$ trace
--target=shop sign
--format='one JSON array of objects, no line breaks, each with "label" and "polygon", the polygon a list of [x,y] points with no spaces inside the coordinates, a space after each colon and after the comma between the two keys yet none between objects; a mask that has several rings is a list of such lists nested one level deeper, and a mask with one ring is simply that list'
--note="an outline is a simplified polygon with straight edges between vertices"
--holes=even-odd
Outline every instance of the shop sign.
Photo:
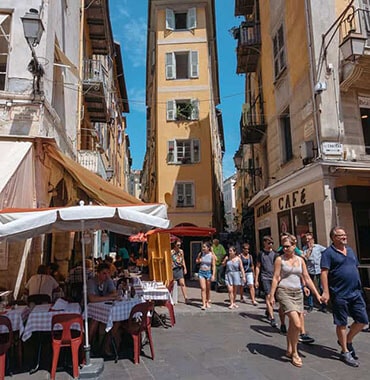
[{"label": "shop sign", "polygon": [[278,207],[280,211],[303,205],[306,203],[306,190],[307,189],[303,188],[301,190],[297,190],[287,194],[283,196],[278,199]]},{"label": "shop sign", "polygon": [[341,155],[343,152],[343,144],[339,143],[329,142],[323,142],[322,145],[322,152],[326,155]]},{"label": "shop sign", "polygon": [[267,213],[271,212],[272,209],[271,204],[271,200],[269,200],[257,208],[257,217],[260,217]]}]

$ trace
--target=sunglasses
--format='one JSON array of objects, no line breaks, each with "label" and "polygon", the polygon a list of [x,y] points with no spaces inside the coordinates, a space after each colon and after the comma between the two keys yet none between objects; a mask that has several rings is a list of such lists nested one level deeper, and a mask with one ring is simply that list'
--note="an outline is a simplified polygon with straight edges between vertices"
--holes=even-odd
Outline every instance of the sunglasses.
[{"label": "sunglasses", "polygon": [[283,249],[287,249],[293,246],[289,245],[283,245],[282,247]]}]

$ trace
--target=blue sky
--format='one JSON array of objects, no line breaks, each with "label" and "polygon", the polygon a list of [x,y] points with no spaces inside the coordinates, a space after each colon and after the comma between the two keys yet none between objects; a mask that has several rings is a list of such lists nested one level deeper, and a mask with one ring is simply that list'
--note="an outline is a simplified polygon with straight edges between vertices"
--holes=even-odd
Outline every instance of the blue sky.
[{"label": "blue sky", "polygon": [[[121,48],[130,112],[127,116],[127,130],[130,140],[130,148],[133,161],[132,169],[141,169],[145,153],[146,114],[145,109],[145,89],[147,12],[148,0],[109,0],[110,13],[114,39],[121,44]],[[216,21],[221,103],[218,108],[222,111],[226,149],[223,162],[223,170],[225,179],[234,173],[233,155],[238,148],[240,140],[239,123],[241,112],[241,106],[244,100],[244,75],[236,75],[236,42],[228,31],[234,26],[238,25],[242,21],[234,16],[234,1],[226,0],[216,0]]]}]

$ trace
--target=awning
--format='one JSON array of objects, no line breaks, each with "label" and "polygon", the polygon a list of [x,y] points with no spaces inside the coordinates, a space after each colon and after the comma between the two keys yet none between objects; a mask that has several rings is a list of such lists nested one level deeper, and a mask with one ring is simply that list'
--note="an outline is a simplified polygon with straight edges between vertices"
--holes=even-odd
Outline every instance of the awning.
[{"label": "awning", "polygon": [[[35,184],[34,177],[33,154],[32,149],[33,143],[28,141],[0,141],[0,163],[1,167],[0,176],[0,209],[11,207],[34,207],[34,182]],[[27,192],[23,191],[28,188]]]},{"label": "awning", "polygon": [[58,61],[63,64],[67,66],[67,67],[71,72],[72,74],[78,78],[79,78],[79,72],[77,68],[65,54],[55,43],[55,54]]},{"label": "awning", "polygon": [[99,204],[142,204],[143,202],[119,188],[111,184],[102,178],[82,166],[62,153],[58,148],[54,140],[43,139],[43,150],[49,157],[51,159],[61,166],[66,170],[76,183],[78,187],[82,189],[92,200]]}]

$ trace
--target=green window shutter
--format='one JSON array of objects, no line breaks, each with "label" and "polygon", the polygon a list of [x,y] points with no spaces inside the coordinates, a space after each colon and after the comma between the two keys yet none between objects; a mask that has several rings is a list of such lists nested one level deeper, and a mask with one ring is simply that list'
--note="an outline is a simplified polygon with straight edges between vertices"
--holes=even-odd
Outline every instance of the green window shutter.
[{"label": "green window shutter", "polygon": [[196,8],[190,8],[187,13],[187,29],[195,29],[196,27]]},{"label": "green window shutter", "polygon": [[174,30],[175,28],[175,16],[173,10],[169,9],[166,9],[166,29],[169,30]]},{"label": "green window shutter", "polygon": [[176,77],[176,65],[175,56],[173,52],[169,52],[171,53],[166,53],[166,79],[175,79]]},{"label": "green window shutter", "polygon": [[190,59],[189,66],[190,70],[189,77],[192,78],[198,78],[199,75],[198,70],[199,72],[198,65],[198,51],[191,51],[189,54],[189,61]]}]

